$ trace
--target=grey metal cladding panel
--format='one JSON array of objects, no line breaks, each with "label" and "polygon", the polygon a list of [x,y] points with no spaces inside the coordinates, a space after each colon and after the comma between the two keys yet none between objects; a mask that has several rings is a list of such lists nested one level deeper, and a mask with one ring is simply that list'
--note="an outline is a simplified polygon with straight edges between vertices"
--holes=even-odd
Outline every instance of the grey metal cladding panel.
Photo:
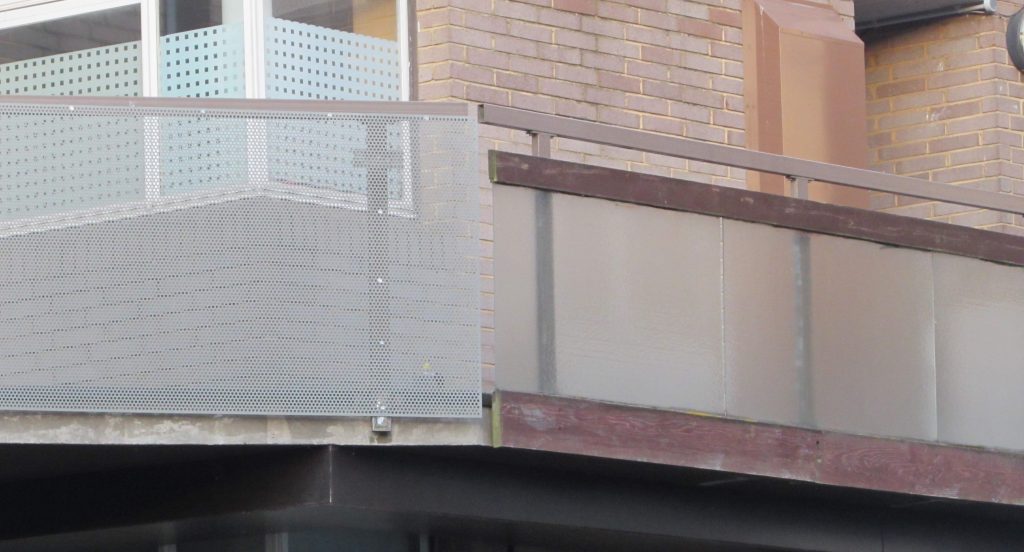
[{"label": "grey metal cladding panel", "polygon": [[[33,303],[28,310],[3,309],[0,319],[0,367],[0,403],[6,408],[53,410],[118,410],[139,412],[356,414],[371,415],[383,404],[391,414],[451,415],[478,407],[476,346],[475,301],[458,302],[401,289],[409,283],[394,286],[389,307],[390,359],[379,358],[368,334],[370,305],[365,256],[355,252],[365,249],[366,213],[268,198],[256,198],[0,239],[0,259],[20,258],[19,268],[4,270],[0,294],[2,304]],[[472,281],[429,271],[412,276],[417,286],[459,285],[472,289]],[[228,221],[248,220],[246,232],[229,231]],[[119,256],[107,249],[112,242],[124,250]],[[332,235],[344,236],[336,241],[323,238]]]},{"label": "grey metal cladding panel", "polygon": [[517,391],[536,392],[540,390],[538,366],[537,272],[536,248],[536,213],[535,204],[537,192],[526,188],[496,185],[493,189],[494,205],[495,364],[495,377],[498,388]]},{"label": "grey metal cladding panel", "polygon": [[931,253],[895,248],[872,243],[813,234],[810,243],[811,310],[810,315],[810,356],[812,365],[813,413],[819,427],[826,429],[895,437],[935,439],[936,431],[934,329]]},{"label": "grey metal cladding panel", "polygon": [[721,343],[721,227],[719,218],[674,212],[572,196],[553,196],[554,274],[557,390],[561,394],[650,406],[693,409],[719,413],[723,411]]},{"label": "grey metal cladding panel", "polygon": [[[108,155],[132,161],[137,194],[105,195],[101,184],[74,187],[75,175],[94,170],[80,157],[90,146],[60,146],[66,164],[6,167],[0,191],[18,198],[17,208],[0,212],[0,409],[221,414],[476,417],[481,414],[478,209],[475,127],[468,117],[328,114],[114,108],[0,107],[0,118],[41,116],[47,125],[37,139],[62,140],[52,127],[62,120],[76,128],[112,115],[146,127],[147,143],[101,140],[93,144]],[[289,150],[302,152],[288,165],[266,166]],[[0,150],[20,148],[10,135],[0,135]],[[67,136],[68,142],[88,139],[88,131]],[[289,133],[277,133],[284,120],[294,123]],[[322,156],[310,145],[319,138]]]},{"label": "grey metal cladding panel", "polygon": [[1024,403],[1021,397],[1024,390],[1024,269],[936,253],[934,257],[935,282],[938,407],[938,438],[943,441],[983,446],[1019,449],[1024,448]]},{"label": "grey metal cladding panel", "polygon": [[797,275],[799,269],[801,241],[807,237],[799,232],[757,224],[724,220],[724,340],[726,384],[725,389],[726,411],[729,415],[783,424],[810,424],[812,420],[801,419],[801,401],[807,400],[800,383],[807,381],[803,370],[801,350],[804,310],[801,306]]}]

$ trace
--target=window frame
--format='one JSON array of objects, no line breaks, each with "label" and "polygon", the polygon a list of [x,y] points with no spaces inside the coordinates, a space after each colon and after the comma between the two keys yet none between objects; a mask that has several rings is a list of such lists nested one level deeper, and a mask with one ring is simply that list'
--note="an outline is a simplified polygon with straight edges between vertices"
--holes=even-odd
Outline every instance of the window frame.
[{"label": "window frame", "polygon": [[8,1],[0,0],[0,12],[4,16],[0,21],[0,30],[9,29],[113,9],[132,6],[140,6],[140,66],[141,96],[155,97],[159,90],[159,21],[158,0],[60,0],[27,2],[23,0]]}]

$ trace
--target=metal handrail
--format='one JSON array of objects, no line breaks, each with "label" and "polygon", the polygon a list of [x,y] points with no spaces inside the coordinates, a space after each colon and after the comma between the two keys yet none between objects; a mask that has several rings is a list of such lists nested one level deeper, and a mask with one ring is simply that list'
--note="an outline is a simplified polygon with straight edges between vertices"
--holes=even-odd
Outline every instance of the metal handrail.
[{"label": "metal handrail", "polygon": [[0,104],[16,105],[79,106],[161,109],[262,110],[283,112],[392,114],[397,115],[451,116],[474,116],[475,106],[454,102],[363,101],[248,99],[204,98],[122,97],[76,96],[50,96],[0,95]]},{"label": "metal handrail", "polygon": [[[1024,214],[1024,197],[937,183],[919,179],[801,159],[722,145],[513,108],[483,104],[475,107],[480,123],[528,132],[534,136],[538,151],[545,154],[549,149],[548,142],[552,136],[693,160],[784,176],[800,181],[817,181],[1016,214]],[[39,96],[0,96],[0,104],[53,105],[111,107],[169,108],[228,110],[241,109],[264,109],[270,111],[417,114],[426,116],[467,115],[467,103],[408,102],[163,98]]]},{"label": "metal handrail", "polygon": [[658,134],[576,119],[493,105],[481,104],[478,109],[478,121],[483,124],[525,131],[535,136],[535,144],[540,143],[541,150],[547,148],[546,143],[552,136],[676,157],[785,176],[797,180],[818,181],[846,186],[1017,214],[1024,214],[1024,197],[1010,195],[932,182],[926,180],[754,151],[735,147]]}]

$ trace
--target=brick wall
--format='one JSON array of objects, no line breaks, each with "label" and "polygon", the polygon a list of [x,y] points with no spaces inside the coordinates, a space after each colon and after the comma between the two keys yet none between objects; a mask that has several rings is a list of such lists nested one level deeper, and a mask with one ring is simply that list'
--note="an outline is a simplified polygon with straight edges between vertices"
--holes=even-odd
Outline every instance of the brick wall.
[{"label": "brick wall", "polygon": [[[874,169],[956,185],[1017,194],[1024,193],[1024,119],[1021,115],[1021,101],[1024,96],[1021,74],[1009,61],[1005,46],[1006,18],[1020,8],[1023,0],[1000,0],[998,16],[966,15],[890,30],[876,31],[865,35],[870,154]],[[1005,232],[1024,234],[1021,218],[1006,214],[878,193],[873,199],[874,207],[901,214],[929,218]]]},{"label": "brick wall", "polygon": [[[743,145],[744,133],[739,0],[527,0],[421,0],[419,7],[419,94],[421,99],[458,99],[504,105],[728,144]],[[574,144],[556,144],[559,158],[664,174],[698,174],[701,180],[739,185],[742,175],[699,165],[690,168],[684,164]],[[496,141],[511,141],[501,132],[487,137]]]},{"label": "brick wall", "polygon": [[[745,145],[741,16],[741,0],[417,0],[417,40],[418,100],[461,100],[515,107],[736,146]],[[701,163],[566,140],[553,141],[554,158],[678,177],[730,186],[745,186],[745,171]],[[493,381],[493,241],[491,189],[482,177],[481,263],[485,381]],[[527,135],[498,128],[481,128],[480,152],[492,149],[529,152]],[[813,0],[833,7],[852,22],[853,0]]]}]

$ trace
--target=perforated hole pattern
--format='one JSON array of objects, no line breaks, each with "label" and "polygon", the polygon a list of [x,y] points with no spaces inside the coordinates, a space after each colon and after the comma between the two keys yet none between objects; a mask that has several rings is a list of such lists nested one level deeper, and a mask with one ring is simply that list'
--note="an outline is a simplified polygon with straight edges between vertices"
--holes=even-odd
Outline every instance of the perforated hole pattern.
[{"label": "perforated hole pattern", "polygon": [[231,24],[198,29],[161,37],[160,77],[161,81],[161,95],[167,97],[217,97],[240,98],[245,96],[244,50],[242,25]]},{"label": "perforated hole pattern", "polygon": [[0,409],[20,410],[222,414],[477,417],[481,414],[475,123],[466,116],[298,113],[222,110],[44,106],[0,103]]},{"label": "perforated hole pattern", "polygon": [[[401,82],[398,42],[269,17],[265,22],[267,98],[276,99],[361,100],[399,100]],[[0,65],[0,95],[62,95],[141,96],[139,41],[120,44]],[[160,95],[166,97],[245,97],[244,35],[240,24],[209,27],[160,37]]]},{"label": "perforated hole pattern", "polygon": [[0,95],[82,95],[105,96],[141,96],[140,66],[139,53],[140,43],[136,41],[120,44],[83,50],[0,65]]},{"label": "perforated hole pattern", "polygon": [[265,26],[267,97],[274,99],[385,100],[400,100],[400,79],[399,46],[397,42],[275,18],[267,18]]}]

